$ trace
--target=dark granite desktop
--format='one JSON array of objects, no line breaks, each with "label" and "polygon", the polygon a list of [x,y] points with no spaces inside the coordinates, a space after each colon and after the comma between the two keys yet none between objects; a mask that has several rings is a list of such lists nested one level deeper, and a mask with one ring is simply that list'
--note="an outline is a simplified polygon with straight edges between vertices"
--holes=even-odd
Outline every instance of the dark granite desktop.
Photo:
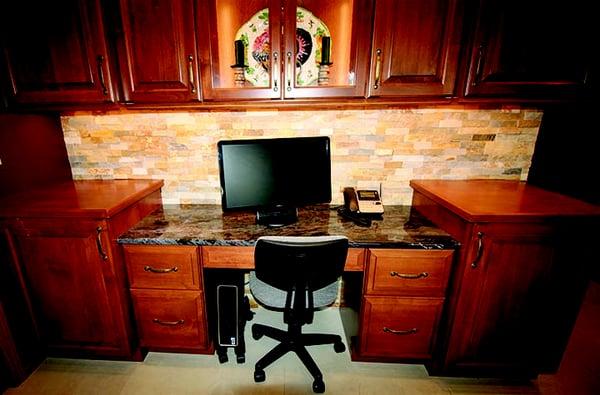
[{"label": "dark granite desktop", "polygon": [[371,227],[361,227],[346,219],[342,218],[328,205],[317,205],[298,209],[298,222],[283,227],[273,228],[255,224],[255,212],[249,211],[223,212],[220,205],[163,205],[162,208],[149,215],[134,227],[122,235],[118,240],[122,244],[174,245],[221,246],[253,246],[259,237],[268,235],[293,236],[344,235],[349,239],[350,247],[370,247],[424,249],[450,249],[458,247],[458,243],[445,232],[435,226],[408,206],[385,206],[384,220],[373,220]]}]

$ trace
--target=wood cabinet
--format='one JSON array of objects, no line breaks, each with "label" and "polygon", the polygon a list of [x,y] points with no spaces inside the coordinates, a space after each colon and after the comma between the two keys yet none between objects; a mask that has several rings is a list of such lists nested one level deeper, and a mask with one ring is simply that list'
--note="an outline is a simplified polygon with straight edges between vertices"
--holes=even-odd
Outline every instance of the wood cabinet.
[{"label": "wood cabinet", "polygon": [[364,291],[360,317],[357,353],[358,359],[374,359],[431,360],[436,344],[439,322],[443,310],[450,269],[452,265],[453,250],[413,250],[391,249],[369,249],[367,255],[367,267],[363,287]]},{"label": "wood cabinet", "polygon": [[376,0],[369,91],[369,96],[441,96],[450,97],[455,95],[455,85],[461,44],[464,7],[462,0],[428,0],[424,1],[394,0]]},{"label": "wood cabinet", "polygon": [[182,351],[212,353],[209,342],[199,249],[191,246],[168,246],[124,245],[123,249],[128,273],[129,281],[141,346],[154,350]]},{"label": "wood cabinet", "polygon": [[[338,0],[325,2],[312,0],[258,0],[241,3],[233,0],[207,0],[199,2],[198,25],[205,40],[200,40],[204,96],[206,100],[261,99],[279,99],[364,96],[368,70],[372,0]],[[323,36],[330,39],[330,62],[326,62],[328,69],[327,85],[318,82],[320,66],[322,62]],[[237,39],[244,43],[241,54],[237,59],[234,43]],[[236,78],[234,65],[240,61],[244,67],[238,69],[241,74]]]},{"label": "wood cabinet", "polygon": [[570,198],[513,181],[412,181],[411,186],[415,189],[412,206],[449,233],[462,244],[450,287],[448,317],[444,326],[448,328],[444,341],[445,354],[438,367],[444,374],[504,376],[531,376],[543,372],[551,372],[557,369],[574,323],[586,286],[585,267],[593,259],[586,249],[586,234],[593,231],[592,224],[600,219],[600,209]]},{"label": "wood cabinet", "polygon": [[590,27],[593,26],[587,4],[580,1],[567,4],[541,1],[529,1],[525,3],[517,1],[508,1],[480,0],[477,10],[477,20],[475,30],[471,35],[474,41],[469,54],[468,75],[465,90],[466,97],[514,97],[526,99],[572,99],[586,84],[592,45]]},{"label": "wood cabinet", "polygon": [[97,104],[115,101],[112,76],[113,72],[105,38],[105,29],[99,0],[67,0],[56,2],[49,1],[25,2],[4,2],[0,7],[1,21],[0,25],[5,66],[6,91],[10,104]]},{"label": "wood cabinet", "polygon": [[0,205],[1,226],[7,237],[12,256],[22,275],[23,291],[31,301],[37,328],[50,355],[71,355],[134,358],[136,344],[133,334],[126,284],[125,268],[116,241],[116,237],[160,205],[160,181],[122,180],[118,181],[80,181],[63,183],[5,198]]},{"label": "wood cabinet", "polygon": [[193,0],[162,0],[158,1],[132,0],[119,0],[122,29],[122,34],[118,36],[118,51],[123,87],[123,100],[127,103],[177,103],[198,101],[201,97],[201,89],[198,68],[198,58],[196,48],[196,35]]}]

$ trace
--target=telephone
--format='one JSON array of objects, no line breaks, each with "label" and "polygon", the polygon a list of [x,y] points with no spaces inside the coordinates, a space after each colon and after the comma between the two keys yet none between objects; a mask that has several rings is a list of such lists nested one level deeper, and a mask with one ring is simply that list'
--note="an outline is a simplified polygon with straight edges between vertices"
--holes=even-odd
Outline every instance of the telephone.
[{"label": "telephone", "polygon": [[372,219],[380,219],[384,211],[379,192],[375,190],[357,190],[351,187],[346,187],[343,192],[344,194],[344,206],[338,209],[338,214],[353,221],[356,225],[370,227]]},{"label": "telephone", "polygon": [[344,205],[349,211],[359,213],[357,214],[378,215],[382,215],[384,212],[383,205],[380,198],[378,190],[357,190],[351,187],[346,187],[344,190]]}]

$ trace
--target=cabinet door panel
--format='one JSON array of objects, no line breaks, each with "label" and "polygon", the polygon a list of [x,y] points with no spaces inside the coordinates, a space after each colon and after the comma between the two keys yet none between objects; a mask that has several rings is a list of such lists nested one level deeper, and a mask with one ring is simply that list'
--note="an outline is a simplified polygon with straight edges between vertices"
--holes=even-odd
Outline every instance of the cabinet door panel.
[{"label": "cabinet door panel", "polygon": [[138,0],[120,0],[123,36],[119,44],[119,57],[122,74],[125,100],[133,102],[186,102],[200,99],[200,93],[194,22],[194,9],[192,0],[156,0],[152,1]]},{"label": "cabinet door panel", "polygon": [[2,34],[4,38],[4,51],[9,81],[8,93],[12,102],[25,104],[38,103],[93,103],[110,102],[114,100],[111,80],[110,65],[104,35],[104,30],[99,1],[69,0],[56,2],[9,2],[2,6]]},{"label": "cabinet door panel", "polygon": [[[254,99],[263,98],[280,98],[282,94],[281,82],[283,59],[280,50],[282,0],[249,0],[241,2],[236,0],[198,0],[198,28],[203,39],[198,41],[202,62],[201,66],[204,100]],[[235,40],[244,42],[243,57],[238,60],[248,66],[245,73],[240,78],[236,77],[236,71],[232,66],[236,64]]]},{"label": "cabinet door panel", "polygon": [[[24,273],[40,318],[44,337],[50,347],[92,346],[97,347],[112,347],[117,345],[119,333],[115,329],[107,283],[111,283],[111,255],[108,237],[104,231],[100,235],[100,247],[98,243],[98,226],[106,228],[105,224],[93,222],[81,222],[77,224],[59,224],[56,231],[45,227],[39,228],[31,224],[26,224],[25,228],[16,232],[16,242],[20,255]],[[99,247],[108,255],[106,261],[100,254]]]},{"label": "cabinet door panel", "polygon": [[[284,98],[304,98],[365,96],[367,80],[372,19],[373,0],[287,0],[285,11],[285,38]],[[329,51],[330,65],[325,65],[327,69],[319,74],[322,69],[323,37],[328,37],[330,42]]]},{"label": "cabinet door panel", "polygon": [[461,0],[435,0],[417,1],[403,0],[399,1],[385,0],[376,2],[374,33],[374,45],[372,49],[370,96],[449,96],[454,94],[460,42],[463,6]]},{"label": "cabinet door panel", "polygon": [[584,85],[587,77],[586,57],[591,49],[589,26],[584,6],[571,3],[567,7],[563,4],[543,1],[500,1],[481,0],[474,42],[471,53],[466,93],[467,96],[516,96],[549,99],[573,95]]},{"label": "cabinet door panel", "polygon": [[562,239],[550,226],[527,224],[494,224],[476,226],[474,238],[468,246],[467,263],[463,276],[455,317],[461,317],[453,326],[448,353],[448,361],[453,368],[474,367],[496,373],[539,371],[550,370],[558,366],[563,348],[575,316],[571,313],[580,296],[579,290],[584,264],[573,251],[569,253],[572,257],[567,266],[557,247]]}]

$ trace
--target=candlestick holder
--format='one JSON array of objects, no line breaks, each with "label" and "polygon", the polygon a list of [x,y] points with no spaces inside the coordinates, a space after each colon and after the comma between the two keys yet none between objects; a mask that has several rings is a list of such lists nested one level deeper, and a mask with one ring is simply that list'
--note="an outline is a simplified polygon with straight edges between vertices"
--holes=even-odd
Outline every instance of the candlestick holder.
[{"label": "candlestick holder", "polygon": [[246,81],[244,73],[245,66],[231,66],[233,70],[234,74],[234,86],[237,87],[244,87]]},{"label": "candlestick holder", "polygon": [[318,86],[325,86],[329,85],[329,76],[330,70],[329,72],[330,66],[334,63],[328,62],[326,63],[320,63],[319,65],[318,78],[317,83],[318,81]]}]

